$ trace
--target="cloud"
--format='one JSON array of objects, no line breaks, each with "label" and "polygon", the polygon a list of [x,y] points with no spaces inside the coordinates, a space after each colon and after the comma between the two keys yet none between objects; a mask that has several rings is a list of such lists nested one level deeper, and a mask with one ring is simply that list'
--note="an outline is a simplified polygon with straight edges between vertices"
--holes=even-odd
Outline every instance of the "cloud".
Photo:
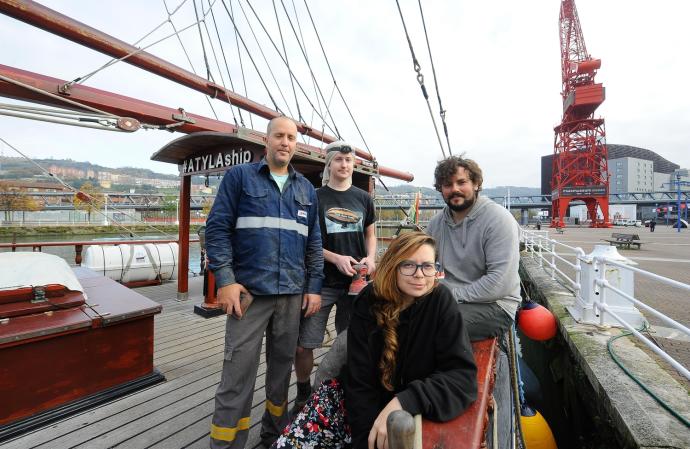
[{"label": "cloud", "polygon": [[[483,2],[433,0],[422,2],[453,151],[476,159],[484,169],[487,186],[504,185],[536,186],[539,182],[540,157],[553,151],[553,127],[560,121],[561,107],[560,52],[558,38],[558,2],[537,0],[527,9],[523,3],[506,0]],[[640,0],[578,0],[577,5],[588,52],[604,62],[596,79],[606,87],[607,99],[598,111],[606,120],[608,142],[645,147],[682,166],[689,167],[690,107],[685,81],[689,68],[690,39],[684,29],[690,6],[685,0],[669,0],[653,4]],[[337,81],[369,147],[382,165],[413,173],[419,185],[431,186],[434,166],[442,154],[416,76],[395,2],[350,1],[346,2],[308,2]],[[33,156],[71,157],[109,166],[132,165],[175,174],[176,167],[149,161],[150,155],[177,135],[141,131],[129,136],[0,117],[0,135]],[[0,16],[0,39],[13,45],[4,47],[1,63],[68,80],[84,75],[109,60],[104,56],[5,16]],[[90,79],[88,85],[211,117],[214,113],[203,95],[120,62]],[[95,2],[51,0],[43,4],[131,43],[167,18],[162,3],[126,1],[106,14]],[[281,108],[297,116],[290,76],[245,1],[241,2],[269,63],[264,62],[236,0],[231,1],[239,28],[272,94]],[[297,33],[303,36],[310,63],[342,136],[364,148],[364,143],[339,98],[302,2],[296,1],[298,24],[290,2],[286,2]],[[234,31],[218,0],[214,12],[235,90],[243,94],[246,83],[249,98],[273,108],[272,102],[245,53],[240,70]],[[406,0],[400,2],[429,95],[435,120],[439,121],[435,89],[417,2]],[[306,64],[279,3],[277,3],[290,66],[315,106],[326,116],[325,104],[316,93]],[[170,39],[151,48],[151,52],[189,70],[189,64],[177,39]],[[181,38],[198,73],[206,74],[196,27],[182,33]],[[250,2],[282,51],[274,11],[266,2]],[[194,21],[194,12],[188,3],[172,18],[178,29]],[[303,118],[318,128],[321,124],[296,86]],[[208,41],[205,46],[216,82],[221,82],[215,59],[224,64],[219,45],[214,59]],[[220,119],[234,121],[231,108],[217,100],[212,103]],[[147,43],[172,32],[167,23]],[[254,128],[263,129],[265,120],[255,119]],[[216,35],[210,16],[207,22],[211,35]],[[229,86],[230,80],[225,71],[222,81]],[[179,3],[167,0],[171,9]]]}]

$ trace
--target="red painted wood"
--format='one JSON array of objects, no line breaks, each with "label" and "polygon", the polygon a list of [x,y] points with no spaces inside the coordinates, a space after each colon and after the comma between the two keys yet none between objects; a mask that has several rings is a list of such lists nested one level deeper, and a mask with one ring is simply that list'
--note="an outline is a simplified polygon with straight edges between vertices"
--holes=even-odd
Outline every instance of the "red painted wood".
[{"label": "red painted wood", "polygon": [[[0,296],[0,318],[13,317],[39,313],[54,310],[58,310],[70,307],[77,307],[85,303],[84,295],[80,292],[72,291],[62,291],[61,294],[51,294],[50,290],[46,291],[47,301],[32,303],[33,295],[32,288],[20,290],[28,290],[28,293],[18,295],[21,299],[10,302],[11,298]],[[0,293],[8,294],[7,290]]]},{"label": "red painted wood", "polygon": [[495,338],[472,343],[477,370],[478,396],[476,401],[461,415],[455,419],[444,423],[438,423],[423,419],[422,427],[423,449],[476,449],[481,447],[485,439],[485,434],[488,421],[488,408],[492,401],[492,395],[495,372],[494,373],[498,347]]},{"label": "red painted wood", "polygon": [[179,254],[178,261],[178,293],[187,294],[188,290],[189,245],[190,215],[191,181],[191,176],[182,176],[180,182],[179,214],[178,218],[179,224],[179,243],[178,250]]},{"label": "red painted wood", "polygon": [[0,326],[0,416],[1,426],[153,373],[153,315],[161,310],[160,305],[113,281],[83,268],[75,268],[75,272],[85,290],[92,308],[80,307],[20,317],[13,317]]}]

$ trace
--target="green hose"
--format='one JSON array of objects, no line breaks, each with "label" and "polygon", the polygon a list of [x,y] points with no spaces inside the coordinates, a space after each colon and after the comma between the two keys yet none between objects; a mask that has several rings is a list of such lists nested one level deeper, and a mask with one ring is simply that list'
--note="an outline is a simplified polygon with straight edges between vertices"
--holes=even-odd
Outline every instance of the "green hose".
[{"label": "green hose", "polygon": [[[631,331],[625,331],[621,334],[610,338],[607,343],[607,348],[611,357],[618,366],[649,395],[659,403],[659,404],[687,427],[690,427],[690,421],[671,408],[666,402],[655,394],[632,373],[624,366],[613,350],[613,343],[620,338],[632,335]],[[646,326],[639,330],[641,331],[646,331]]]}]

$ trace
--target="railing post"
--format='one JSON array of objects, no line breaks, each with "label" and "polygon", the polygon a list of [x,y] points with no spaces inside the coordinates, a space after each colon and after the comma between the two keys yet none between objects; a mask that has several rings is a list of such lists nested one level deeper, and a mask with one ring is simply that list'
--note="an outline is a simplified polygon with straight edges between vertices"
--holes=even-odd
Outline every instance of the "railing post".
[{"label": "railing post", "polygon": [[551,254],[551,280],[555,280],[556,255],[556,245],[555,240],[550,240],[551,248],[550,246]]},{"label": "railing post", "polygon": [[540,268],[543,268],[543,263],[542,246],[543,248],[542,238],[543,237],[539,236],[539,242],[538,246],[539,250],[539,264]]},{"label": "railing post", "polygon": [[605,323],[605,309],[601,305],[606,305],[606,259],[602,257],[603,258],[595,258],[598,262],[599,270],[597,284],[599,288],[599,297],[598,301],[594,303],[595,311],[598,311],[599,319],[599,325],[604,327]]},{"label": "railing post", "polygon": [[581,281],[581,274],[582,268],[581,259],[585,254],[583,250],[580,247],[576,248],[575,271],[575,294],[576,298],[581,298],[581,288],[582,290]]},{"label": "railing post", "polygon": [[626,299],[615,291],[605,291],[609,286],[617,288],[629,295],[634,297],[634,272],[622,265],[633,265],[633,262],[619,254],[615,247],[607,245],[595,245],[593,252],[586,255],[582,254],[578,258],[581,268],[581,276],[577,277],[581,287],[579,296],[577,295],[573,305],[566,307],[570,314],[580,323],[615,326],[620,326],[618,320],[610,314],[605,315],[606,311],[601,307],[603,306],[635,327],[639,327],[644,321],[642,314]]},{"label": "railing post", "polygon": [[415,428],[415,424],[413,416],[405,410],[397,410],[390,413],[386,421],[388,444],[389,449],[413,449],[414,445]]},{"label": "railing post", "polygon": [[81,265],[82,261],[82,255],[83,245],[75,245],[75,264],[79,266]]}]

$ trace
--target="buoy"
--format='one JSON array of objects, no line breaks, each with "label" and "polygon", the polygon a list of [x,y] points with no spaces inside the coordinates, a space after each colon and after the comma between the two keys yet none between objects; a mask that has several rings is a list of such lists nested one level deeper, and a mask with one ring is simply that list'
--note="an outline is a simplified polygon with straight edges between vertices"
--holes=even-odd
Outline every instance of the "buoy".
[{"label": "buoy", "polygon": [[527,301],[518,312],[517,317],[518,326],[524,335],[534,340],[542,341],[550,339],[554,337],[556,333],[556,320],[553,314],[546,308],[532,301]]},{"label": "buoy", "polygon": [[521,415],[520,419],[523,437],[525,443],[526,449],[558,449],[552,432],[548,424],[541,414],[536,410],[532,409],[528,406],[522,406]]}]

